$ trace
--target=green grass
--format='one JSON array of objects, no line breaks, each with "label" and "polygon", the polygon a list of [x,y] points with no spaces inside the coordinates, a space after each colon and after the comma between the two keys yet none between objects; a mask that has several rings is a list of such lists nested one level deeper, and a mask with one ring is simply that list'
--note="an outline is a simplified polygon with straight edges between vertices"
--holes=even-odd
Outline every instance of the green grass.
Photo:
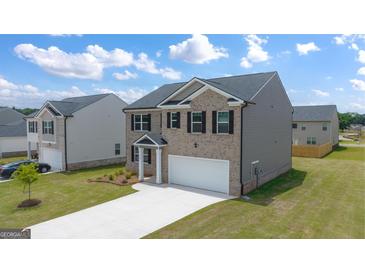
[{"label": "green grass", "polygon": [[16,157],[0,158],[0,165],[4,165],[11,162],[22,160],[26,160],[28,158],[25,156],[16,156]]},{"label": "green grass", "polygon": [[87,178],[93,178],[107,174],[113,174],[121,166],[110,166],[100,168],[86,169],[78,171],[60,173],[56,173],[40,176],[40,180],[32,185],[32,198],[36,198],[42,200],[42,204],[38,207],[25,209],[17,209],[17,205],[22,201],[27,199],[27,194],[23,192],[23,186],[19,183],[13,181],[5,183],[0,183],[0,228],[22,228],[64,215],[127,195],[136,192],[131,186],[118,186],[110,184],[100,183],[88,183]]},{"label": "green grass", "polygon": [[350,148],[344,149],[340,148],[323,159],[299,158],[293,158],[293,169],[288,173],[277,178],[253,192],[249,194],[251,201],[246,201],[239,199],[230,200],[211,205],[149,235],[145,238],[365,238],[365,164],[363,156],[365,148]]}]

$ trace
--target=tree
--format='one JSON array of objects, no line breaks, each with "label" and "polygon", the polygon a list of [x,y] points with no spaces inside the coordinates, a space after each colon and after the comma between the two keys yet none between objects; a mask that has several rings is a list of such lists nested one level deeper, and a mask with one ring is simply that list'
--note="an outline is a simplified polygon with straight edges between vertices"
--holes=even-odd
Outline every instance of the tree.
[{"label": "tree", "polygon": [[25,165],[20,165],[18,169],[13,173],[12,177],[17,181],[24,184],[24,189],[27,185],[28,189],[28,200],[31,200],[31,184],[35,182],[39,179],[39,174],[37,168],[37,164],[33,163]]}]

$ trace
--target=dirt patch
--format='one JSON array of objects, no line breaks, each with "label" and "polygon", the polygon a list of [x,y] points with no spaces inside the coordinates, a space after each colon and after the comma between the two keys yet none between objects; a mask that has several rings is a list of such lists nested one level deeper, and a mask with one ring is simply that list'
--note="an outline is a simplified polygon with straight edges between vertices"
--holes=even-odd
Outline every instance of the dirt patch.
[{"label": "dirt patch", "polygon": [[139,181],[136,175],[132,176],[128,179],[127,179],[125,175],[119,175],[117,176],[107,176],[99,177],[95,179],[88,179],[87,181],[90,183],[94,182],[107,183],[122,186],[132,185],[138,183]]},{"label": "dirt patch", "polygon": [[16,207],[20,208],[24,208],[33,207],[39,205],[41,202],[41,200],[37,199],[28,199],[23,201]]}]

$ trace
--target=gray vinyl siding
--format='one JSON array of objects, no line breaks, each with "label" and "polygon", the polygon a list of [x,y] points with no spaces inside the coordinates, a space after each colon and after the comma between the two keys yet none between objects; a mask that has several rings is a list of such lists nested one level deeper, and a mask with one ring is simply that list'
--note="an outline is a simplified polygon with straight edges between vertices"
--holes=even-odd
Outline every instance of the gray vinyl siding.
[{"label": "gray vinyl siding", "polygon": [[260,175],[260,184],[266,182],[291,168],[292,113],[293,109],[284,89],[277,74],[266,84],[266,85],[253,99],[255,105],[250,104],[243,109],[242,146],[242,177],[244,184],[254,179],[251,170],[251,163],[256,160],[260,161],[260,165],[262,172]]},{"label": "gray vinyl siding", "polygon": [[[296,145],[306,145],[307,143],[307,137],[315,137],[316,139],[316,144],[319,145],[325,144],[331,142],[332,128],[332,123],[330,122],[298,122],[292,121],[297,124],[297,128],[293,130],[293,144]],[[327,124],[327,129],[325,132],[322,128],[325,123]],[[305,130],[302,130],[302,127],[305,127]]]},{"label": "gray vinyl siding", "polygon": [[332,143],[333,145],[337,145],[339,141],[339,123],[338,116],[337,112],[334,112],[332,122],[331,120],[332,132]]}]

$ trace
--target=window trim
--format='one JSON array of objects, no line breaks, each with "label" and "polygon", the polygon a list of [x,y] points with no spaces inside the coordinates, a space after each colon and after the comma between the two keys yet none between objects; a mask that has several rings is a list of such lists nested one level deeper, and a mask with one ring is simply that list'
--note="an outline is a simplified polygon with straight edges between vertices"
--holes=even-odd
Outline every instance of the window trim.
[{"label": "window trim", "polygon": [[[115,155],[120,155],[121,153],[121,144],[119,143],[115,143],[114,148]],[[117,144],[119,147],[120,148],[117,148]],[[119,151],[119,153],[116,152]]]},{"label": "window trim", "polygon": [[28,121],[28,132],[31,133],[36,133],[38,132],[37,125],[37,121]]},{"label": "window trim", "polygon": [[[326,122],[322,124],[322,131],[327,131],[328,129],[328,123]],[[325,129],[324,130],[324,128],[325,128]]]},{"label": "window trim", "polygon": [[54,133],[52,133],[52,122],[54,121],[50,120],[44,120],[44,133],[42,134],[54,135]]},{"label": "window trim", "polygon": [[[296,123],[292,123],[292,129],[297,129],[298,128],[298,124]],[[295,128],[294,126],[295,124]]]},{"label": "window trim", "polygon": [[[178,114],[177,113],[179,112],[171,112],[170,115],[170,128],[173,129],[177,129],[178,118]],[[173,127],[173,121],[177,122],[176,123],[176,127]],[[176,117],[174,120],[173,117],[174,113],[176,116]]]},{"label": "window trim", "polygon": [[[146,124],[148,129],[148,126],[149,122],[147,121],[148,122],[143,122],[143,116],[147,116],[148,118],[148,114],[134,114],[134,118],[132,119],[134,119],[133,124],[134,122],[134,131],[141,132],[146,132],[150,131],[147,129],[143,129],[143,124]],[[136,125],[137,123],[141,125],[141,129],[136,129]],[[136,116],[140,116],[140,122],[136,122]]]},{"label": "window trim", "polygon": [[[201,111],[193,111],[195,112],[191,112],[191,133],[194,134],[201,134],[203,130],[202,131],[203,127],[202,129],[203,125],[203,112]],[[201,116],[201,121],[199,122],[194,122],[193,115],[195,113],[199,113]],[[197,132],[194,131],[194,129],[193,124],[195,123],[196,124],[200,123],[201,126],[201,130]]]},{"label": "window trim", "polygon": [[316,137],[313,137],[307,136],[307,145],[316,145],[317,144],[316,139]]},{"label": "window trim", "polygon": [[[229,111],[217,111],[216,114],[216,130],[217,134],[221,134],[226,135],[224,134],[229,134],[229,129],[230,123],[229,118],[230,114]],[[228,115],[228,121],[226,122],[219,122],[219,113],[227,113]],[[226,124],[228,125],[227,130],[227,132],[219,132],[219,124]]]},{"label": "window trim", "polygon": [[301,131],[305,131],[306,130],[306,126],[301,125],[303,126],[301,126]]},{"label": "window trim", "polygon": [[[143,152],[144,156],[143,154],[144,160],[144,164],[149,164],[148,161],[149,154],[148,150],[149,150],[148,148],[144,148],[144,154]],[[134,146],[134,162],[138,162],[137,163],[139,162],[138,155],[139,157],[139,151],[137,146]],[[147,156],[147,160],[146,158]]]}]

